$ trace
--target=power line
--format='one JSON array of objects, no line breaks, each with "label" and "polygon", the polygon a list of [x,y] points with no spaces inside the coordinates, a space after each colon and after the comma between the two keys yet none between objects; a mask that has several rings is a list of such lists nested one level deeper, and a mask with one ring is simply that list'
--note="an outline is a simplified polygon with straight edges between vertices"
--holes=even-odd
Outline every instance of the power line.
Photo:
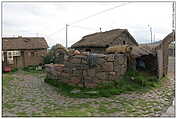
[{"label": "power line", "polygon": [[[70,26],[74,24],[78,23],[85,20],[98,15],[103,13],[114,9],[119,7],[124,6],[127,4],[129,4],[127,3],[129,2],[125,3],[121,5],[112,7],[113,8],[109,8],[107,9],[96,13],[83,18],[73,22],[70,24],[69,23]],[[60,28],[62,29],[57,30],[54,32],[48,35],[49,36],[50,36],[61,31],[65,29],[65,27]],[[79,27],[81,28],[81,26],[76,26]],[[83,28],[83,27],[82,26],[82,28]],[[86,29],[86,28],[85,27],[85,29]],[[87,27],[87,29],[88,29],[88,28]]]},{"label": "power line", "polygon": [[65,29],[65,27],[63,27],[50,34],[47,36],[50,36],[56,33],[58,33]]},{"label": "power line", "polygon": [[70,27],[75,27],[88,30],[98,30],[95,28],[88,27],[77,25],[73,25]]},{"label": "power line", "polygon": [[112,7],[113,8],[109,8],[107,9],[96,13],[83,18],[75,21],[70,24],[71,25],[75,24],[88,19],[92,17],[96,16],[105,12],[115,9],[119,7],[124,6],[127,4],[129,4],[127,3],[129,2],[125,3],[121,5]]},{"label": "power line", "polygon": [[[67,32],[68,26],[71,26],[72,24],[72,27],[74,23],[75,24],[88,19],[90,18],[98,15],[109,11],[115,9],[119,7],[124,6],[127,4],[128,4],[128,2],[121,5],[117,6],[115,6],[114,7],[101,11],[96,13],[83,18],[73,22],[71,24],[67,25],[65,26],[67,27],[62,27],[62,28],[48,35],[49,36],[50,36],[63,30],[66,29],[66,48],[67,46],[67,39],[68,41],[67,36]],[[75,25],[74,26],[77,27],[84,29],[92,29],[93,30],[92,28],[86,27]],[[95,30],[97,29],[93,29]]]}]

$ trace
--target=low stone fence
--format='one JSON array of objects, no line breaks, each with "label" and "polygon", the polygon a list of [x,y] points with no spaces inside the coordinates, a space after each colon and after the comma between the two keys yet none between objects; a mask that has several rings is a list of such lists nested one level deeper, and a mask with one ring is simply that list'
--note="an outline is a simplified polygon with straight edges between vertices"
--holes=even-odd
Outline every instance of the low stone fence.
[{"label": "low stone fence", "polygon": [[92,54],[94,55],[89,55],[85,56],[81,55],[69,56],[65,57],[64,64],[46,64],[47,77],[50,79],[55,79],[71,85],[74,85],[82,87],[94,87],[98,86],[98,84],[112,81],[113,80],[118,80],[122,74],[123,75],[127,70],[127,58],[125,54],[110,54],[106,55],[102,54]]}]

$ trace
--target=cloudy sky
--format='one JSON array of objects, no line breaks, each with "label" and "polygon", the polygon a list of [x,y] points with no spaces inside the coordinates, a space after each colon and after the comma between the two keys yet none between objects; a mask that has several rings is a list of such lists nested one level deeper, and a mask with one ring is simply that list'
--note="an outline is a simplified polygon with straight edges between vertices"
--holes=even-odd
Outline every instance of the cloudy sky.
[{"label": "cloudy sky", "polygon": [[148,27],[148,23],[152,27],[153,37],[153,41],[155,35],[155,41],[162,40],[166,35],[172,31],[172,3],[170,2],[114,2],[105,3],[101,2],[88,2],[90,3],[83,2],[71,2],[73,3],[65,2],[3,2],[2,7],[2,37],[9,36],[40,36],[45,37],[50,47],[51,46],[57,43],[59,43],[65,46],[65,38],[66,40],[65,27],[68,23],[68,47],[79,40],[84,36],[92,33],[99,32],[101,27],[102,31],[107,31],[113,29],[119,28],[123,29],[127,29],[132,35],[139,43],[146,43],[151,41],[150,32],[150,27]]}]

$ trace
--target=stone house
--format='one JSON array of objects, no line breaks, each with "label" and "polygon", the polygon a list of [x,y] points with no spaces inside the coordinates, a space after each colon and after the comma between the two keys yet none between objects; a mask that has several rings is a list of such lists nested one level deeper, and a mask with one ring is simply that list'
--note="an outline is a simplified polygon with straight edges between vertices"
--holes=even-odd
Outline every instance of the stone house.
[{"label": "stone house", "polygon": [[[145,44],[140,45],[141,47],[142,48],[147,52],[148,52],[148,54],[140,53],[138,53],[142,55],[136,57],[136,59],[139,58],[143,59],[142,58],[142,56],[144,56],[149,57],[149,61],[147,57],[145,60],[147,60],[147,65],[152,67],[155,73],[156,71],[159,78],[163,77],[167,75],[168,68],[168,64],[169,48],[170,43],[175,41],[175,32],[171,32],[173,33],[168,34],[164,39],[158,42],[153,43]],[[133,52],[137,53],[136,51]],[[148,64],[150,63],[153,65]],[[140,50],[143,51],[142,49]],[[153,63],[154,61],[154,64],[151,63]]]},{"label": "stone house", "polygon": [[12,68],[20,68],[32,65],[36,65],[43,64],[43,55],[44,57],[47,53],[48,44],[47,44],[46,40],[42,37],[24,37],[18,36],[20,37],[3,37],[2,40],[2,50],[3,54],[2,56],[3,62],[3,66],[9,66]]},{"label": "stone house", "polygon": [[72,45],[71,48],[76,49],[82,51],[87,51],[97,53],[105,53],[105,49],[112,46],[117,45],[123,45],[138,46],[138,44],[131,34],[129,33],[127,29],[115,29],[108,31],[104,32],[100,32],[92,34],[85,36],[79,41]]}]

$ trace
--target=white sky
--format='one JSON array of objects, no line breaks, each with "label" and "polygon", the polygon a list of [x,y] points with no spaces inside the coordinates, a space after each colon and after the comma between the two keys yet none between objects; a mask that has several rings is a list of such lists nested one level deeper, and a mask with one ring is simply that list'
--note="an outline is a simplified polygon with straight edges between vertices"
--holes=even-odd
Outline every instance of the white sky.
[{"label": "white sky", "polygon": [[[51,46],[57,43],[59,43],[65,46],[65,25],[69,23],[68,32],[68,47],[79,40],[84,36],[92,33],[99,32],[99,28],[101,27],[102,31],[106,31],[117,28],[128,29],[128,30],[136,40],[139,43],[145,43],[150,42],[150,32],[148,24],[152,27],[153,35],[153,40],[155,32],[155,41],[161,40],[168,34],[172,31],[172,2],[135,2],[131,3],[113,2],[108,3],[98,2],[88,3],[84,2],[76,2],[72,3],[64,2],[3,2],[2,14],[2,36],[40,36],[45,37],[50,47]],[[80,22],[76,22],[78,20],[94,14],[107,9],[112,8],[119,5],[123,5],[116,8],[87,19]],[[75,24],[72,25],[73,21]]]}]

